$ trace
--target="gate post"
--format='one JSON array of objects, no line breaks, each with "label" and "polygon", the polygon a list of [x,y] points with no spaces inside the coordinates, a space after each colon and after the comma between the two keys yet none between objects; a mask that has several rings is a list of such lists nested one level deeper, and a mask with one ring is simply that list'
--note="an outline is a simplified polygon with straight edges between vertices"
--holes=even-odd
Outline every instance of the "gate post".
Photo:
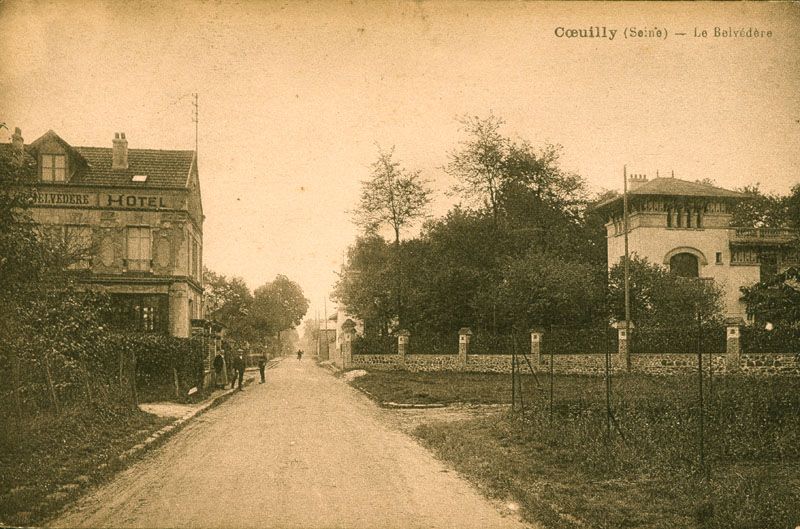
[{"label": "gate post", "polygon": [[726,318],[725,322],[726,326],[726,369],[730,372],[734,372],[740,370],[741,360],[741,327],[744,323],[744,320],[740,318]]},{"label": "gate post", "polygon": [[[631,337],[627,335],[627,326],[625,321],[614,322],[613,327],[617,329],[618,333],[618,353],[616,357],[616,367],[629,371],[631,369],[630,346]],[[628,322],[630,330],[634,331],[634,326],[633,322]]]},{"label": "gate post", "polygon": [[543,329],[541,328],[535,327],[530,330],[531,345],[531,354],[533,361],[535,365],[541,365],[542,361],[541,350],[541,342],[543,335]]},{"label": "gate post", "polygon": [[469,346],[472,334],[473,334],[470,328],[466,327],[462,327],[459,331],[458,365],[461,370],[466,370],[467,364],[467,359],[469,352]]},{"label": "gate post", "polygon": [[408,352],[408,347],[410,335],[410,332],[406,330],[402,330],[397,334],[398,344],[398,352],[399,362],[400,366],[404,369],[406,368],[406,362],[405,357]]}]

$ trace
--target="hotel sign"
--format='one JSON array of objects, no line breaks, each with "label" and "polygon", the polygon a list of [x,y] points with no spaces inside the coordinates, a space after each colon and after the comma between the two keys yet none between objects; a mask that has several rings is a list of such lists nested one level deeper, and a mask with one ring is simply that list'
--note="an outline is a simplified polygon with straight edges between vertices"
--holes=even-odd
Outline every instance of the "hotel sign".
[{"label": "hotel sign", "polygon": [[169,209],[169,198],[164,196],[115,193],[85,193],[63,192],[36,192],[36,205],[66,207],[99,207],[105,209]]},{"label": "hotel sign", "polygon": [[74,193],[52,192],[36,192],[36,205],[52,205],[77,207],[84,206],[97,206],[97,195],[92,193]]},{"label": "hotel sign", "polygon": [[168,207],[164,196],[144,195],[131,195],[123,194],[103,193],[100,206],[108,208],[133,208],[162,209]]}]

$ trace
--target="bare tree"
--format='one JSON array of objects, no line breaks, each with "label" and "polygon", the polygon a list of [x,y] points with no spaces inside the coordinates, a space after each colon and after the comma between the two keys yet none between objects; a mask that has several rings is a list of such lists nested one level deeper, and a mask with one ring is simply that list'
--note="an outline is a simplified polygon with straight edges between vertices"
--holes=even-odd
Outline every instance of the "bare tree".
[{"label": "bare tree", "polygon": [[450,153],[450,159],[444,170],[460,182],[454,186],[454,191],[468,199],[482,200],[496,220],[499,208],[499,192],[505,176],[505,162],[511,146],[510,140],[500,134],[499,129],[504,122],[501,118],[491,115],[485,119],[475,116],[465,116],[459,119],[463,129],[468,135],[468,139],[460,143],[458,149]]},{"label": "bare tree", "polygon": [[400,163],[393,160],[394,147],[387,153],[379,148],[378,159],[371,166],[372,171],[369,179],[362,181],[362,189],[358,208],[354,212],[353,221],[368,234],[376,233],[382,226],[389,226],[394,232],[395,261],[396,265],[395,282],[395,296],[398,320],[402,323],[402,261],[400,253],[401,231],[427,216],[427,209],[431,199],[432,192],[427,181],[421,178],[419,171],[409,171],[401,167]]},{"label": "bare tree", "polygon": [[399,162],[393,161],[394,147],[387,153],[379,148],[378,160],[371,165],[371,177],[363,181],[359,205],[354,214],[354,222],[368,233],[373,233],[383,226],[391,227],[395,236],[395,245],[399,245],[402,229],[425,217],[432,193],[426,181],[420,177],[420,171],[409,171],[401,167]]}]

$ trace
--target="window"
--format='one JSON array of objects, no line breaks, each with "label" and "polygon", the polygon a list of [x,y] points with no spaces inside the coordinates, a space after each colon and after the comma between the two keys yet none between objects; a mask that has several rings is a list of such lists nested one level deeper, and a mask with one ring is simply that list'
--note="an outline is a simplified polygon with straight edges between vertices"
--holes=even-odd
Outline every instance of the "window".
[{"label": "window", "polygon": [[66,175],[66,159],[65,155],[42,154],[41,171],[41,176],[43,181],[65,181]]},{"label": "window", "polygon": [[723,264],[722,257],[722,252],[716,252],[716,264]]},{"label": "window", "polygon": [[163,294],[155,295],[129,294],[111,294],[111,303],[113,316],[112,323],[117,328],[134,331],[154,333],[168,333],[168,296]]},{"label": "window", "polygon": [[128,227],[127,232],[127,269],[130,271],[150,271],[151,259],[151,244],[150,240],[151,236],[149,227]]},{"label": "window", "polygon": [[670,262],[670,271],[680,277],[693,278],[699,277],[699,265],[697,256],[689,253],[679,253],[671,257]]}]

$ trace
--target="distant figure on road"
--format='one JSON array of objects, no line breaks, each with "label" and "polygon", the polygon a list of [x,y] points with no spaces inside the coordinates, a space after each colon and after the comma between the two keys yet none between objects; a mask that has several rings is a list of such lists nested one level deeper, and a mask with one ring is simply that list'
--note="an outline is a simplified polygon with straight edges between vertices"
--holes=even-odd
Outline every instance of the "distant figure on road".
[{"label": "distant figure on road", "polygon": [[245,362],[243,356],[243,350],[240,349],[237,354],[233,362],[233,366],[236,371],[236,376],[232,381],[231,386],[232,390],[238,377],[238,387],[239,391],[243,391],[243,379],[245,368]]},{"label": "distant figure on road", "polygon": [[297,357],[298,361],[302,359],[303,352],[302,350],[298,350],[297,353]]},{"label": "distant figure on road", "polygon": [[258,362],[258,366],[260,374],[260,378],[261,378],[260,382],[262,385],[265,381],[265,373],[266,359],[264,355],[263,355],[259,357]]},{"label": "distant figure on road", "polygon": [[213,361],[214,375],[214,386],[217,388],[221,387],[223,388],[227,385],[227,381],[225,377],[225,361],[221,350],[217,352],[217,353]]}]

